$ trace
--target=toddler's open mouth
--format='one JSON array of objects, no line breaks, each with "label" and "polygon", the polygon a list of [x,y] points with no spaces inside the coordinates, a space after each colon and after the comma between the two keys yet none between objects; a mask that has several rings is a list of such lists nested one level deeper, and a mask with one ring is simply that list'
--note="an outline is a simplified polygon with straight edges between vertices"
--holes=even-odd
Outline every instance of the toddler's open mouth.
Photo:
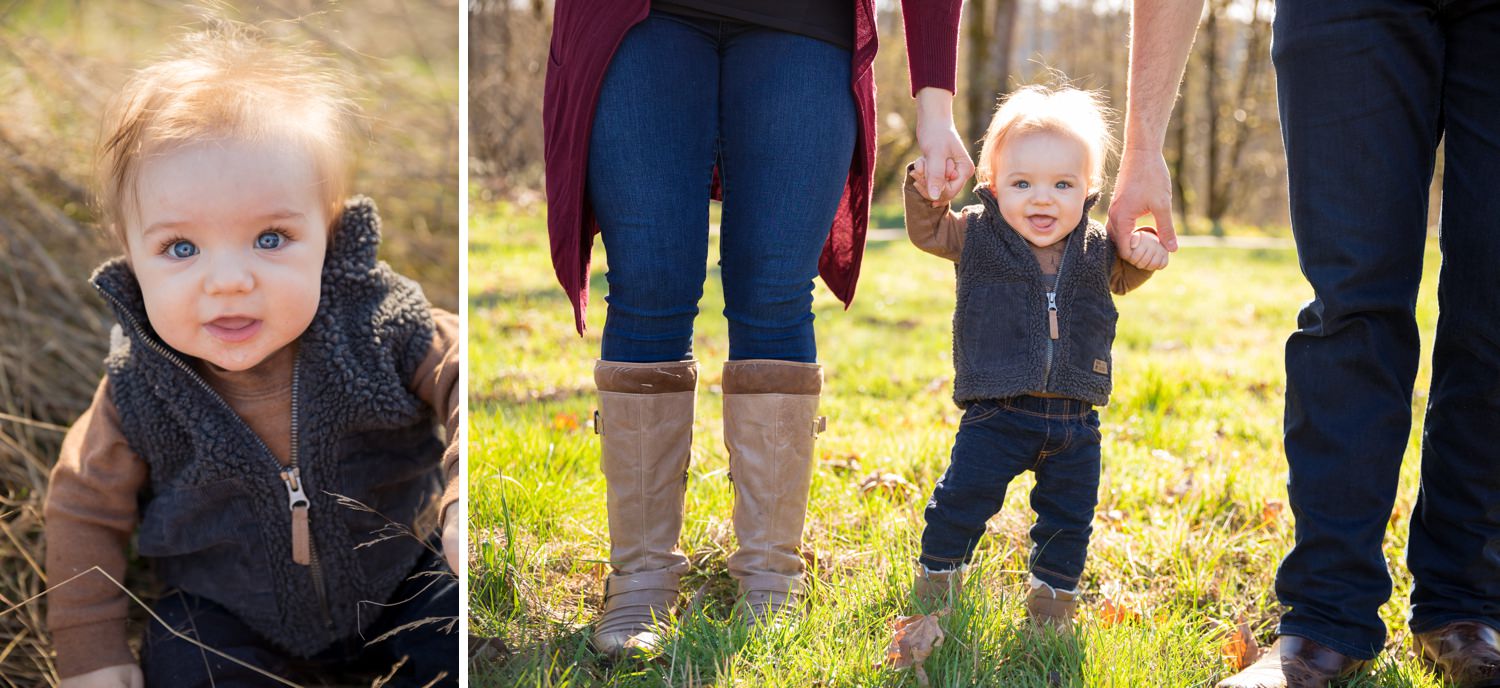
[{"label": "toddler's open mouth", "polygon": [[1043,215],[1031,215],[1027,218],[1032,227],[1039,231],[1045,232],[1052,229],[1056,222],[1056,218],[1051,216]]},{"label": "toddler's open mouth", "polygon": [[226,342],[239,342],[247,340],[256,334],[260,328],[262,320],[245,317],[221,317],[204,324],[204,328],[214,337]]}]

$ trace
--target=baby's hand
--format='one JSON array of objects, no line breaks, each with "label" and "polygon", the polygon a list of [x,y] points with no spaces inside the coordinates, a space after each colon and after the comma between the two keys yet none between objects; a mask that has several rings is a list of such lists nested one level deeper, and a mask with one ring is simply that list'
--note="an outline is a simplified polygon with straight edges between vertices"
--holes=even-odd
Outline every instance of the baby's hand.
[{"label": "baby's hand", "polygon": [[137,664],[125,664],[106,667],[80,675],[64,679],[59,684],[59,688],[144,688],[144,681],[142,672]]},{"label": "baby's hand", "polygon": [[1155,271],[1166,267],[1169,261],[1169,254],[1155,233],[1150,228],[1141,228],[1134,231],[1131,236],[1130,245],[1125,254],[1125,261],[1139,269]]},{"label": "baby's hand", "polygon": [[457,502],[449,506],[444,516],[445,523],[443,529],[442,537],[443,555],[451,570],[457,575],[460,571],[459,564],[461,551],[460,538],[460,521]]},{"label": "baby's hand", "polygon": [[[920,157],[911,163],[912,168],[911,175],[915,187],[922,196],[926,198],[925,190],[927,189],[927,176],[925,168],[925,159]],[[947,164],[949,169],[945,171],[945,180],[957,179],[957,170],[956,163],[950,159]],[[947,201],[926,199],[934,207],[943,207],[948,205]]]}]

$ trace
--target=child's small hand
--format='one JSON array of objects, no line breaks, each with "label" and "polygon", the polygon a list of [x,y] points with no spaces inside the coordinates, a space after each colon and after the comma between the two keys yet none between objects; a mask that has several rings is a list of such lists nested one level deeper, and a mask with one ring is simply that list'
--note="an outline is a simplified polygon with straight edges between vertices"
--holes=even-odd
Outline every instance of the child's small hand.
[{"label": "child's small hand", "polygon": [[457,575],[460,571],[459,564],[461,551],[460,538],[460,521],[457,502],[449,506],[444,515],[444,524],[442,536],[443,555],[451,570]]},{"label": "child's small hand", "polygon": [[1149,228],[1135,229],[1131,236],[1130,245],[1125,256],[1126,262],[1142,270],[1160,270],[1168,265],[1170,255],[1153,230]]},{"label": "child's small hand", "polygon": [[[912,164],[911,177],[918,192],[926,199],[927,177],[924,158],[917,158]],[[950,181],[957,178],[958,173],[956,163],[950,159],[947,164],[948,168],[945,172],[945,181]],[[928,200],[932,207],[941,207],[949,205],[946,200],[933,200],[929,198]]]},{"label": "child's small hand", "polygon": [[59,688],[144,688],[144,682],[143,675],[139,666],[135,664],[125,664],[107,667],[62,680],[59,684]]}]

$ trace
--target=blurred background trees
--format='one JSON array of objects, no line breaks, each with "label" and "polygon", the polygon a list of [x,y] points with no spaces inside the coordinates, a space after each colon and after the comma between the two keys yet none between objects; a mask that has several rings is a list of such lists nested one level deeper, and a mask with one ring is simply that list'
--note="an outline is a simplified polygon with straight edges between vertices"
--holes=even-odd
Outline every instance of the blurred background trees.
[{"label": "blurred background trees", "polygon": [[[1284,169],[1268,45],[1275,0],[1208,0],[1168,135],[1165,156],[1174,176],[1176,208],[1191,233],[1284,233],[1287,220]],[[1128,64],[1129,0],[966,0],[960,38],[957,125],[975,153],[997,99],[1019,85],[1055,81],[1063,74],[1077,87],[1102,90],[1122,120]],[[480,197],[525,201],[539,200],[543,186],[540,107],[553,0],[473,0],[469,3],[471,144],[469,166]],[[880,120],[876,203],[897,204],[902,162],[914,158],[913,119],[899,4],[893,0],[876,0],[881,49],[875,66]],[[876,223],[890,226],[893,214],[876,209]]]}]

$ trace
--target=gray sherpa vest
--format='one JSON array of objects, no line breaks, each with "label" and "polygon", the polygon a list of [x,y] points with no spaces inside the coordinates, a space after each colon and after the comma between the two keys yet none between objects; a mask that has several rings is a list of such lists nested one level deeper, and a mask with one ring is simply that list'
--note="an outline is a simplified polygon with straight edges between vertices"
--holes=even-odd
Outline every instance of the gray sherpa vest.
[{"label": "gray sherpa vest", "polygon": [[[266,446],[194,370],[151,329],[137,281],[121,258],[102,265],[91,279],[121,320],[124,336],[115,336],[106,364],[114,402],[130,448],[149,463],[149,485],[142,495],[137,547],[166,585],[212,600],[230,610],[260,634],[291,654],[307,657],[366,628],[421,555],[423,544],[411,537],[389,537],[388,523],[412,525],[435,503],[440,484],[439,461],[442,451],[431,409],[406,388],[432,341],[434,326],[421,288],[376,260],[380,229],[374,203],[361,197],[347,203],[323,266],[320,300],[314,320],[301,337],[293,377],[292,451],[306,496],[312,546],[311,565],[298,564],[292,559],[290,493],[278,463]],[[376,514],[339,503],[342,495],[360,501]]]},{"label": "gray sherpa vest", "polygon": [[[1061,395],[1105,406],[1111,391],[1111,348],[1118,316],[1108,286],[1116,252],[1103,227],[1087,218],[1091,197],[1078,227],[1067,238],[1057,278],[1059,282],[1049,301],[1047,281],[1027,241],[1004,221],[993,195],[983,187],[977,192],[983,204],[966,208],[967,226],[963,250],[957,265],[957,300],[954,317],[953,354],[955,369],[954,400],[961,408],[973,401],[1039,393]],[[1057,311],[1058,339],[1051,339],[1049,310]]]}]

